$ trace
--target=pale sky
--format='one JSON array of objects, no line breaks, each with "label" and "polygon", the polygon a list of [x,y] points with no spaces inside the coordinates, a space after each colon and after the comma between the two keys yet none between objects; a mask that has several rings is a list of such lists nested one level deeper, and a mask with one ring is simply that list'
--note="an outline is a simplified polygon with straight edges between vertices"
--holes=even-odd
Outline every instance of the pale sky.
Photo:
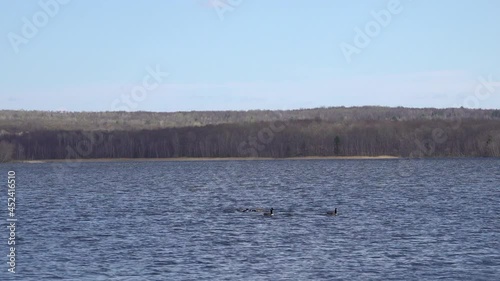
[{"label": "pale sky", "polygon": [[157,111],[280,109],[306,108],[324,106],[353,106],[372,105],[418,107],[464,107],[500,108],[500,1],[492,0],[465,1],[395,0],[374,1],[292,0],[150,0],[142,1],[52,0],[22,1],[0,0],[0,109],[93,111],[134,110]]}]

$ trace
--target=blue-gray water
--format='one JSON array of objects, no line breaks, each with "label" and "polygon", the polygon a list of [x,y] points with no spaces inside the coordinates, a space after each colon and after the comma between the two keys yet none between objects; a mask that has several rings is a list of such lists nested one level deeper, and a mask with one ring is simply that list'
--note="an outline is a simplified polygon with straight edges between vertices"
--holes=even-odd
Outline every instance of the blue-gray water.
[{"label": "blue-gray water", "polygon": [[[149,162],[10,164],[0,164],[2,182],[6,182],[8,169],[16,170],[17,185],[17,238],[16,275],[7,274],[7,190],[1,188],[1,253],[0,280],[288,280],[497,280],[500,275],[500,159],[431,159],[426,160],[336,160]],[[271,208],[275,208],[275,216],[270,218],[258,213],[243,213],[235,210],[241,208]],[[323,215],[337,206],[339,216],[331,217]]]}]

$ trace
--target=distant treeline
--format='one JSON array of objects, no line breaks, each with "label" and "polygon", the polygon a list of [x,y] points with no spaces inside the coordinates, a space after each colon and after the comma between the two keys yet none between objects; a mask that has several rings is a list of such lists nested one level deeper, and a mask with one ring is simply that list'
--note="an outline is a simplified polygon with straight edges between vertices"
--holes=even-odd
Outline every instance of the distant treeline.
[{"label": "distant treeline", "polygon": [[16,160],[64,159],[109,158],[160,158],[183,157],[272,157],[276,158],[310,156],[369,156],[388,155],[405,157],[500,156],[500,119],[488,117],[480,120],[472,118],[429,119],[425,118],[402,121],[398,118],[386,120],[346,120],[337,122],[327,121],[317,118],[306,120],[294,120],[267,122],[253,122],[145,130],[96,130],[92,131],[70,130],[37,130],[19,133],[0,133],[0,161]]},{"label": "distant treeline", "polygon": [[319,120],[331,122],[380,121],[443,120],[465,119],[488,120],[500,120],[500,110],[482,110],[458,108],[439,109],[431,108],[415,108],[366,106],[364,107],[336,107],[290,110],[261,110],[239,111],[203,111],[159,113],[155,112],[66,112],[44,111],[26,111],[0,110],[0,133],[11,133],[44,130],[93,130],[112,131],[123,130],[127,131],[144,129],[151,130],[176,127],[197,127],[209,125],[230,124],[299,120]]}]

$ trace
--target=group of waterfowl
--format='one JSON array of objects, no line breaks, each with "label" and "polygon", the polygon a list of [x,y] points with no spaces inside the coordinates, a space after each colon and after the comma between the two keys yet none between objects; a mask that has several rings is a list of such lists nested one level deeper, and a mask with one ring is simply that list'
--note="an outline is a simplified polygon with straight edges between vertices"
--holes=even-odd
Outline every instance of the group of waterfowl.
[{"label": "group of waterfowl", "polygon": [[[264,216],[274,216],[274,209],[272,208],[268,211],[270,212],[266,212],[265,209],[258,208],[254,209],[250,209],[246,208],[247,209],[238,209],[238,211],[243,212],[262,212]],[[336,208],[332,211],[327,211],[326,214],[328,216],[337,216],[337,208]]]}]

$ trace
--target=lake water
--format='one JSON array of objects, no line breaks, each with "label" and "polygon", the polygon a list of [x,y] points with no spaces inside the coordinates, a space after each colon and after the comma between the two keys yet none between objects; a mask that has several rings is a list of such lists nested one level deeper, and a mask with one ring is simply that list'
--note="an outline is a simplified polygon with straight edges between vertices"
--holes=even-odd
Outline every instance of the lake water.
[{"label": "lake water", "polygon": [[[8,169],[15,169],[17,184],[16,275],[7,272],[7,192],[5,183],[1,191],[1,253],[0,280],[302,280],[498,280],[500,273],[500,159],[430,159],[426,160],[291,160],[257,161],[146,162],[11,164],[0,164],[2,182],[6,182]],[[257,212],[238,212],[238,208],[275,208],[274,217],[266,217]],[[338,217],[325,216],[325,212],[338,208]]]}]

